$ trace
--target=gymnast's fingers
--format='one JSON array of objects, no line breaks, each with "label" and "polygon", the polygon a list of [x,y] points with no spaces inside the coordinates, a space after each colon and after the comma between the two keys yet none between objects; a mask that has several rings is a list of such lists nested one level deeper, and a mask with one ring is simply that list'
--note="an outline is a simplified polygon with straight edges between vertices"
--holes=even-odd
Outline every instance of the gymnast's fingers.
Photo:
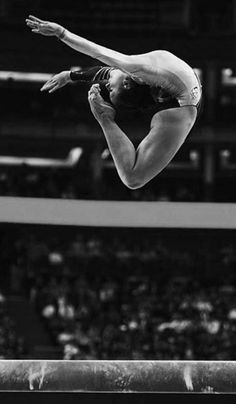
[{"label": "gymnast's fingers", "polygon": [[101,99],[100,92],[100,88],[96,87],[95,86],[94,84],[90,89],[89,92],[90,93],[88,93],[92,100],[94,100],[98,99],[99,95]]},{"label": "gymnast's fingers", "polygon": [[88,98],[91,104],[96,108],[96,107],[100,109],[102,108],[103,109],[109,106],[109,105],[105,103],[103,99],[100,95],[100,94],[93,93],[91,94],[90,94]]},{"label": "gymnast's fingers", "polygon": [[52,93],[59,89],[60,87],[58,83],[52,87],[52,88],[47,92]]},{"label": "gymnast's fingers", "polygon": [[106,103],[100,93],[100,89],[99,91],[98,89],[94,91],[95,96],[95,100],[98,104],[102,104],[105,105]]},{"label": "gymnast's fingers", "polygon": [[39,25],[32,24],[26,23],[27,26],[34,32],[39,32]]},{"label": "gymnast's fingers", "polygon": [[91,97],[95,97],[96,95],[96,91],[95,93],[94,89],[91,88],[88,93],[88,96]]},{"label": "gymnast's fingers", "polygon": [[40,23],[43,23],[46,22],[32,15],[29,15],[29,21],[32,21]]},{"label": "gymnast's fingers", "polygon": [[92,91],[96,92],[100,92],[100,86],[97,82],[96,84],[93,84],[90,89]]},{"label": "gymnast's fingers", "polygon": [[26,19],[26,24],[31,27],[37,27],[39,23],[34,22],[30,20]]},{"label": "gymnast's fingers", "polygon": [[45,83],[41,89],[41,91],[45,91],[50,89],[57,84],[59,84],[55,81],[49,81]]},{"label": "gymnast's fingers", "polygon": [[36,29],[32,29],[32,32],[36,34],[41,34],[41,33],[38,28],[34,28]]},{"label": "gymnast's fingers", "polygon": [[88,95],[88,99],[90,102],[95,100],[96,96],[96,94],[89,92]]}]

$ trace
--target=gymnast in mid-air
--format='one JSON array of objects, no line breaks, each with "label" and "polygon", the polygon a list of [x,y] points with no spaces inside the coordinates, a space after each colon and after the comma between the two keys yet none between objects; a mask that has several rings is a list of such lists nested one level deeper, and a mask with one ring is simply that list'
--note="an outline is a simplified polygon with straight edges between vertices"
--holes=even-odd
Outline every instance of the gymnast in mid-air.
[{"label": "gymnast in mid-air", "polygon": [[[119,176],[123,183],[130,189],[139,189],[156,176],[168,165],[184,142],[195,122],[198,114],[202,96],[202,89],[199,79],[192,68],[184,61],[168,51],[164,50],[155,50],[147,53],[135,55],[127,55],[105,47],[88,40],[71,32],[57,23],[42,20],[31,15],[26,20],[26,24],[34,33],[49,36],[54,36],[70,47],[103,63],[106,66],[91,67],[91,69],[72,71],[64,71],[54,76],[44,84],[41,90],[53,92],[67,84],[76,81],[90,81],[91,85],[88,94],[88,99],[91,110],[102,129]],[[128,137],[116,122],[116,112],[120,108],[134,110],[154,109],[150,124],[150,129],[136,149]]]}]

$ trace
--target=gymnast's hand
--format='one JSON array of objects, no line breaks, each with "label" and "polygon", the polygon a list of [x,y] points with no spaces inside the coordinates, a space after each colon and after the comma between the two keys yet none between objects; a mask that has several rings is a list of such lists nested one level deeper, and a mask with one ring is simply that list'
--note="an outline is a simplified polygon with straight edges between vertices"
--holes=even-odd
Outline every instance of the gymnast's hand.
[{"label": "gymnast's hand", "polygon": [[90,89],[88,95],[88,99],[90,106],[92,112],[97,121],[101,123],[104,120],[109,120],[114,121],[115,117],[115,110],[112,106],[112,105],[106,102],[105,102],[100,93],[100,89],[99,84],[94,84]]},{"label": "gymnast's hand", "polygon": [[26,25],[30,27],[32,31],[32,32],[46,36],[55,36],[59,37],[64,34],[65,28],[58,24],[51,22],[42,20],[34,16],[30,15],[28,16],[30,17],[26,19]]},{"label": "gymnast's hand", "polygon": [[70,71],[63,71],[58,74],[55,75],[44,84],[40,91],[47,91],[50,93],[52,93],[69,83],[73,82],[72,81],[70,77]]}]

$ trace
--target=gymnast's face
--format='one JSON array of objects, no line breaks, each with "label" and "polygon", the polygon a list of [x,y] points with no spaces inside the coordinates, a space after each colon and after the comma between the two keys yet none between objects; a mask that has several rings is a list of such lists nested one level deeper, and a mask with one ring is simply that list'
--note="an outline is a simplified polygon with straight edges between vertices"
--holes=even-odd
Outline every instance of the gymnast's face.
[{"label": "gymnast's face", "polygon": [[109,93],[109,97],[112,104],[116,105],[116,100],[120,92],[125,89],[129,89],[130,85],[129,86],[130,76],[118,69],[112,69],[110,72],[110,76],[106,85],[107,90],[108,88]]}]

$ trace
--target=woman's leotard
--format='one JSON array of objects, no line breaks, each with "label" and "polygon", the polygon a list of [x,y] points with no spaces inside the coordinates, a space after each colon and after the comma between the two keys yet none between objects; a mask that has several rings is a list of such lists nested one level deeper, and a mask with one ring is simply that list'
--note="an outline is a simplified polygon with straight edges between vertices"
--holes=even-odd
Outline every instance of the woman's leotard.
[{"label": "woman's leotard", "polygon": [[133,77],[138,79],[151,86],[155,86],[160,87],[178,101],[179,105],[182,106],[192,105],[197,107],[200,102],[202,94],[202,89],[200,81],[193,69],[184,61],[168,51],[158,50],[142,55],[144,68],[140,71],[136,70],[133,75]]}]

